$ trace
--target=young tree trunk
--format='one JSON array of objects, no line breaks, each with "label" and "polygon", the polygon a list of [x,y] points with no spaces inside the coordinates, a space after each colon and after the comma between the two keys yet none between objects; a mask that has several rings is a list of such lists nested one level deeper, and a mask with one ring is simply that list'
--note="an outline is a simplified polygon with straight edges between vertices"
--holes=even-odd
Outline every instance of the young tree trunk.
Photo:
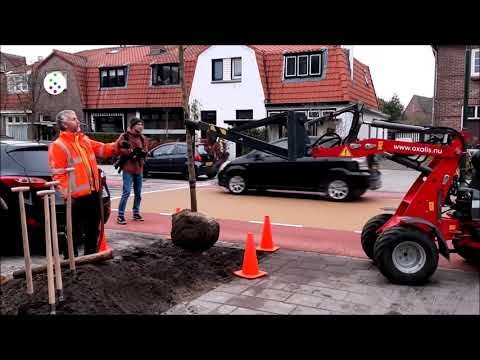
[{"label": "young tree trunk", "polygon": [[[187,156],[187,163],[189,176],[189,180],[191,203],[191,211],[197,212],[196,182],[196,177],[194,165],[194,138],[195,134],[194,130],[190,131],[188,127],[186,127]],[[182,87],[182,95],[184,114],[184,119],[189,119],[189,108],[186,84],[184,74],[184,46],[179,44],[179,70],[180,80]]]}]

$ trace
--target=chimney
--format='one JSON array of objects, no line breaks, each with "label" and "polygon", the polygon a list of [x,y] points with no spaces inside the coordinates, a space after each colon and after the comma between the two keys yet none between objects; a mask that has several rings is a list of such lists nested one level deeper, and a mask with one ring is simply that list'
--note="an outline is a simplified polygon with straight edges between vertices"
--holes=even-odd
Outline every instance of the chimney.
[{"label": "chimney", "polygon": [[348,60],[349,67],[350,71],[350,76],[353,81],[353,50],[354,46],[345,45],[341,45],[342,48],[347,50]]},{"label": "chimney", "polygon": [[150,56],[155,55],[159,55],[165,52],[166,52],[165,46],[163,45],[150,45]]}]

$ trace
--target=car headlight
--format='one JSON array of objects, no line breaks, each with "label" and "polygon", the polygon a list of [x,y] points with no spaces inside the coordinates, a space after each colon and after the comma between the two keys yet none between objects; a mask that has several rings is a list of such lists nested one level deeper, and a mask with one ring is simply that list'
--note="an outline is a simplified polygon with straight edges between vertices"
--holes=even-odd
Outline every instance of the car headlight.
[{"label": "car headlight", "polygon": [[226,162],[222,163],[220,167],[218,172],[220,172],[232,161],[224,161]]}]

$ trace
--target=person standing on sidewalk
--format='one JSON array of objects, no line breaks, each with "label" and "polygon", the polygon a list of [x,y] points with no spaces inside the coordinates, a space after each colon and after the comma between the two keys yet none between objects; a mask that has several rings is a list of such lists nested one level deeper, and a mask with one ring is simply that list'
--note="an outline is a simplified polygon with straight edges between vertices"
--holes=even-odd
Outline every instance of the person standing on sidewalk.
[{"label": "person standing on sidewalk", "polygon": [[[56,119],[60,132],[58,138],[49,145],[48,152],[49,167],[52,171],[52,178],[60,182],[57,188],[66,199],[69,179],[65,169],[70,167],[75,168],[71,175],[71,186],[74,253],[78,256],[78,248],[83,242],[83,233],[85,236],[85,242],[84,255],[97,252],[97,243],[100,232],[99,225],[101,220],[99,209],[99,194],[103,190],[97,164],[96,157],[108,158],[121,153],[118,142],[104,144],[91,139],[81,132],[80,123],[75,112],[71,110],[63,110],[56,115]],[[62,241],[62,250],[65,259],[69,258],[65,244]]]},{"label": "person standing on sidewalk", "polygon": [[142,221],[144,220],[140,213],[141,196],[143,176],[144,159],[147,153],[147,142],[143,134],[144,125],[142,120],[138,118],[131,119],[129,129],[119,137],[118,142],[123,144],[127,143],[130,145],[120,149],[121,157],[127,160],[123,164],[122,168],[123,188],[122,196],[119,205],[118,212],[117,223],[123,225],[127,223],[125,219],[125,209],[131,192],[132,184],[134,190],[133,221]]}]

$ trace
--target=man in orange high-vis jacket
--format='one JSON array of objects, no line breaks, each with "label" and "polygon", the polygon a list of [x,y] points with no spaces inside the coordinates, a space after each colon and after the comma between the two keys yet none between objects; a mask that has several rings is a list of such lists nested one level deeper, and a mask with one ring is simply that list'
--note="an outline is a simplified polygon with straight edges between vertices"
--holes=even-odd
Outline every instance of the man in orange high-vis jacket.
[{"label": "man in orange high-vis jacket", "polygon": [[[119,154],[119,144],[115,142],[106,144],[92,140],[81,132],[80,123],[74,111],[65,109],[57,114],[56,119],[60,132],[58,138],[49,145],[48,158],[53,179],[60,182],[57,189],[67,198],[68,176],[64,170],[70,167],[75,169],[71,174],[72,217],[73,237],[75,256],[78,256],[78,247],[82,242],[83,235],[85,247],[84,255],[97,252],[97,239],[99,235],[100,214],[99,207],[99,191],[102,191],[101,182],[95,156],[106,158]],[[62,249],[64,257],[69,258],[64,243]]]}]

